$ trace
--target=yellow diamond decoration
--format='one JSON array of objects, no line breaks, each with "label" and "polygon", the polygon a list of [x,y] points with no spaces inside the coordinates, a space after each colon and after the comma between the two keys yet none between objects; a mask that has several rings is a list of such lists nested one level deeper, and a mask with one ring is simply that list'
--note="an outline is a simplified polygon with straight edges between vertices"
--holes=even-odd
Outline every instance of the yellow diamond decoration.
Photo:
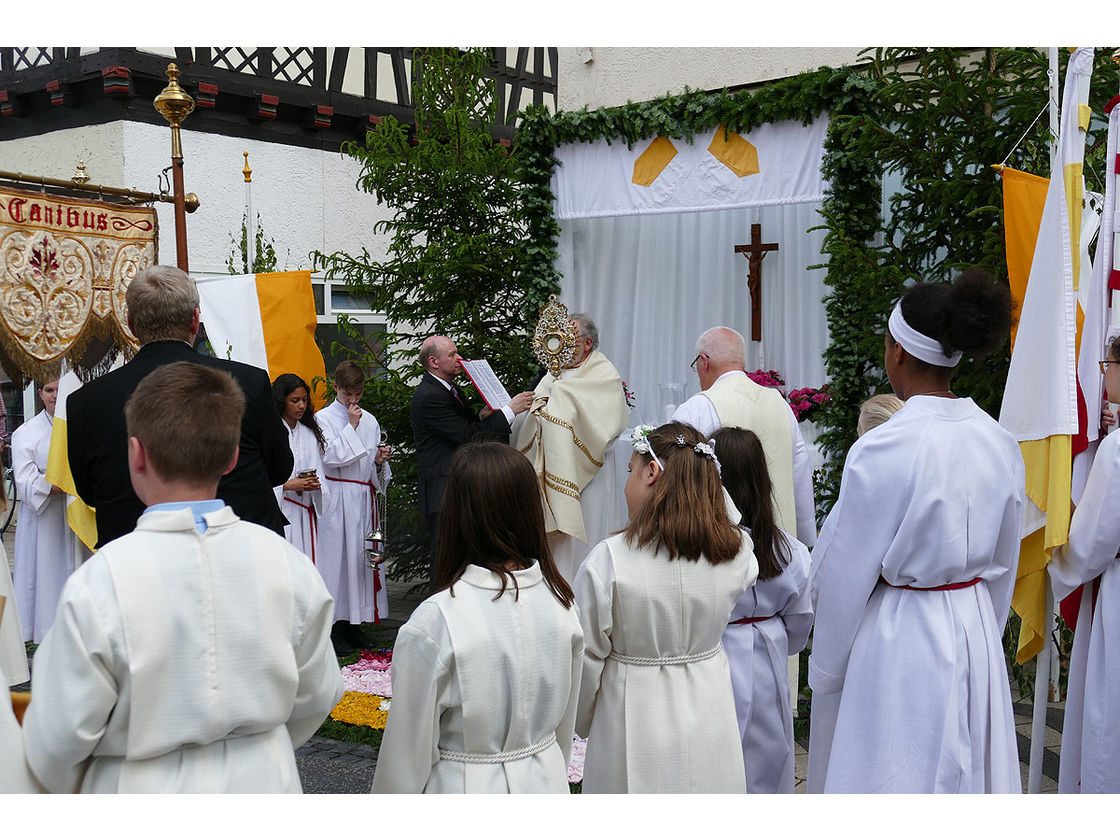
[{"label": "yellow diamond decoration", "polygon": [[740,178],[760,172],[757,150],[755,146],[736,132],[725,132],[725,127],[722,125],[717,128],[708,150],[714,157],[726,166]]},{"label": "yellow diamond decoration", "polygon": [[663,137],[656,137],[634,162],[632,181],[636,185],[648,188],[677,154],[677,150],[670,140]]}]

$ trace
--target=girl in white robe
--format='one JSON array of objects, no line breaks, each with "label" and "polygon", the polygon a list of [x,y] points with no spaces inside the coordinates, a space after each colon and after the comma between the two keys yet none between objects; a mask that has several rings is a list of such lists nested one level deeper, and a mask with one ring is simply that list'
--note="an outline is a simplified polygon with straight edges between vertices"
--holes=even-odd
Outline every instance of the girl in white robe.
[{"label": "girl in white robe", "polygon": [[754,431],[731,427],[717,430],[714,435],[715,449],[721,465],[721,478],[742,517],[741,526],[749,528],[759,566],[758,581],[737,601],[721,640],[729,660],[746,775],[748,793],[791,793],[795,792],[793,716],[788,661],[806,646],[813,619],[808,583],[810,559],[808,548],[777,526],[773,516],[772,489],[762,445]]},{"label": "girl in white robe", "polygon": [[[25,758],[21,729],[15,716],[9,695],[0,696],[0,794],[40,792],[34,780]],[[0,663],[0,689],[9,679]]]},{"label": "girl in white robe", "polygon": [[510,446],[496,442],[474,442],[458,447],[450,462],[441,516],[436,570],[438,591],[419,605],[399,632],[394,650],[392,677],[393,696],[372,789],[376,793],[565,793],[582,661],[582,635],[571,590],[550,558],[536,476],[528,460]]},{"label": "girl in white robe", "polygon": [[[364,378],[355,384],[339,381],[338,370],[335,375],[336,400],[314,414],[327,443],[322,455],[325,485],[329,485],[332,498],[330,507],[323,518],[320,534],[318,567],[335,601],[336,631],[344,631],[343,639],[360,647],[363,639],[356,625],[366,622],[378,623],[389,614],[384,565],[373,571],[367,561],[365,537],[374,530],[376,494],[386,492],[391,476],[391,468],[387,459],[392,449],[382,445],[380,426],[373,415],[358,406],[364,388]],[[338,369],[351,366],[361,374],[353,362],[342,362]],[[356,426],[351,423],[351,412],[355,414]]]},{"label": "girl in white robe", "polygon": [[[1115,511],[1120,492],[1120,434],[1112,433],[1101,440],[1082,496],[1071,520],[1067,545],[1056,551],[1048,568],[1056,602],[1062,600],[1084,583],[1070,660],[1068,689],[1066,694],[1059,776],[1059,793],[1120,793],[1120,733],[1117,729],[1117,709],[1120,704],[1120,658],[1114,642],[1120,632],[1120,520]],[[1104,380],[1109,402],[1120,402],[1120,338],[1113,341],[1106,355]]]},{"label": "girl in white robe", "polygon": [[970,399],[956,397],[948,386],[962,350],[974,356],[993,351],[1009,332],[1011,307],[1009,291],[977,270],[966,271],[953,285],[919,285],[908,291],[890,317],[885,356],[887,377],[905,405],[886,423],[859,438],[848,453],[830,530],[813,550],[820,573],[813,646],[808,668],[812,697],[808,790],[812,792],[1020,792],[1021,783],[1010,691],[1001,641],[1015,580],[1024,489],[1024,467],[1016,440]]},{"label": "girl in white robe", "polygon": [[293,468],[291,477],[281,486],[274,488],[281,511],[290,523],[284,529],[284,537],[317,564],[320,523],[330,502],[330,489],[322,479],[325,474],[322,455],[326,442],[310,408],[310,390],[305,381],[295,374],[282,374],[273,382],[272,391],[279,412],[289,432],[289,444],[293,454]]},{"label": "girl in white robe", "polygon": [[38,391],[45,409],[14,431],[12,437],[12,454],[13,472],[20,505],[16,528],[13,582],[25,641],[41,642],[52,624],[62,588],[75,567],[79,549],[77,538],[66,522],[66,494],[59,488],[49,483],[45,476],[52,432],[58,381],[54,380],[43,385]]},{"label": "girl in white robe", "polygon": [[588,739],[582,788],[585,793],[744,793],[746,785],[729,665],[720,641],[735,603],[758,576],[750,537],[729,519],[714,454],[695,429],[685,424],[671,423],[655,429],[637,426],[625,493],[630,519],[627,530],[596,545],[577,574],[575,588],[586,648],[575,731]]}]

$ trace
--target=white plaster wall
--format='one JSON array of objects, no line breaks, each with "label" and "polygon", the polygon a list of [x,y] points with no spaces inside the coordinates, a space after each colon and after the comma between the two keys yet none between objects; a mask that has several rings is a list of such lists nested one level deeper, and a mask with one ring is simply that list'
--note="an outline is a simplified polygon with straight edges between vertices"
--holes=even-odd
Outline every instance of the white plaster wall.
[{"label": "white plaster wall", "polygon": [[558,107],[562,110],[594,109],[647,100],[683,92],[685,88],[708,90],[781,78],[825,66],[841,66],[857,62],[859,48],[782,47],[714,48],[652,47],[563,47],[558,49]]},{"label": "white plaster wall", "polygon": [[[233,235],[239,233],[245,206],[244,151],[248,151],[253,174],[252,203],[266,237],[274,240],[280,270],[310,269],[310,250],[359,252],[364,245],[376,258],[383,258],[389,238],[372,234],[373,223],[389,214],[372,196],[358,191],[354,185],[359,173],[357,162],[335,153],[183,130],[185,191],[197,193],[202,204],[194,214],[187,214],[188,255],[192,272],[225,273]],[[166,126],[114,121],[109,124],[57,131],[35,137],[0,142],[0,169],[68,180],[79,157],[85,158],[91,183],[159,192],[159,172],[170,164],[170,132]],[[155,204],[159,221],[158,260],[172,265],[176,262],[173,204],[161,202]]]}]

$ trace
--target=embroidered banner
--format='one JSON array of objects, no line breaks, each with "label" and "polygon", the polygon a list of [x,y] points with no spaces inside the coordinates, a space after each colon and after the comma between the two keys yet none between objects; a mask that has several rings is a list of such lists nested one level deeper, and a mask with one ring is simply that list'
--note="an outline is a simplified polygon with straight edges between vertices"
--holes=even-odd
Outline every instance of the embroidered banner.
[{"label": "embroidered banner", "polygon": [[157,255],[157,217],[153,209],[0,188],[0,359],[10,376],[21,375],[41,380],[57,377],[63,357],[76,368],[83,367],[82,354],[94,337],[131,351],[138,344],[127,328],[125,290],[137,271],[155,262]]}]

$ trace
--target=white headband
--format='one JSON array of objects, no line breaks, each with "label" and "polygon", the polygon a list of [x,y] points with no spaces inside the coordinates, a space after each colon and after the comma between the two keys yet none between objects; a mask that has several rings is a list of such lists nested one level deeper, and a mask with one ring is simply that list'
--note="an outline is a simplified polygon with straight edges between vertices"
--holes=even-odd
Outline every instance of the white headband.
[{"label": "white headband", "polygon": [[909,354],[920,360],[932,365],[944,367],[955,367],[963,356],[960,350],[949,356],[944,353],[940,342],[913,329],[904,319],[899,301],[890,315],[888,326],[891,335]]}]

